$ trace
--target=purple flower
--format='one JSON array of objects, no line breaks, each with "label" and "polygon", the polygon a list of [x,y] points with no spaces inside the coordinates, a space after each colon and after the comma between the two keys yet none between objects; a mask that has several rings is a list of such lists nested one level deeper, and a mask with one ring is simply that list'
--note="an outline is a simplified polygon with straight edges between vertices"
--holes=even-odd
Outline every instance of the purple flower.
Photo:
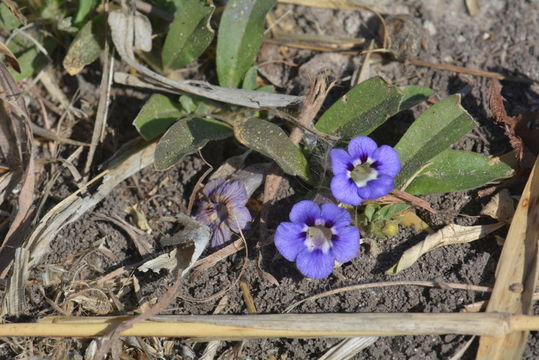
[{"label": "purple flower", "polygon": [[202,191],[203,197],[200,201],[196,215],[197,220],[209,226],[212,230],[212,235],[210,247],[220,246],[231,239],[233,232],[238,232],[242,229],[246,228],[247,224],[252,220],[249,211],[245,206],[248,198],[245,187],[241,181],[226,181],[222,179],[215,179],[206,184]]},{"label": "purple flower", "polygon": [[340,202],[357,206],[365,199],[372,200],[383,196],[389,193],[394,187],[394,177],[399,173],[401,166],[400,160],[397,152],[391,147],[387,145],[378,146],[371,138],[364,136],[360,136],[351,140],[348,146],[348,151],[341,149],[335,149],[330,152],[334,176],[331,182],[331,189],[334,196]]},{"label": "purple flower", "polygon": [[297,267],[303,275],[313,278],[324,278],[332,273],[335,261],[344,263],[358,256],[360,241],[360,235],[358,229],[354,226],[350,226],[351,218],[349,212],[333,204],[324,204],[320,207],[312,201],[304,200],[294,205],[289,215],[291,222],[284,222],[279,225],[274,236],[275,245],[284,258],[290,261],[295,261]]}]

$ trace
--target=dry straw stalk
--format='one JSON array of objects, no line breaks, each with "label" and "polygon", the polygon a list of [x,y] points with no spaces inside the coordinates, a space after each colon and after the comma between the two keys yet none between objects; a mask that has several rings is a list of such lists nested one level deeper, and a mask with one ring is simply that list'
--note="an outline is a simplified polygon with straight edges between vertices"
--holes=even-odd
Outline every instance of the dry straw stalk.
[{"label": "dry straw stalk", "polygon": [[[267,338],[287,337],[291,338],[330,337],[334,338],[366,336],[426,335],[447,334],[460,334],[501,337],[515,331],[532,330],[539,330],[539,317],[497,313],[351,313],[349,314],[282,314],[260,315],[202,315],[158,316],[149,321],[136,323],[129,329],[122,332],[121,336],[151,336],[229,339]],[[53,317],[34,323],[0,324],[0,337],[15,336],[50,337],[96,337],[105,335],[130,317],[88,317],[74,318]]]}]

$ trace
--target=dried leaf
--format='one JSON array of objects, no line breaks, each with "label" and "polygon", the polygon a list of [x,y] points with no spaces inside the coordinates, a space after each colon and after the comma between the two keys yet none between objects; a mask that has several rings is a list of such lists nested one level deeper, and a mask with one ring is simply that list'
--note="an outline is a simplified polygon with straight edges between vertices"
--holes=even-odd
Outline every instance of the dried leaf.
[{"label": "dried leaf", "polygon": [[525,117],[521,116],[512,117],[507,114],[504,104],[504,99],[501,94],[501,86],[500,81],[493,79],[489,91],[489,105],[496,122],[503,126],[506,134],[509,138],[511,146],[515,151],[520,164],[531,168],[528,163],[533,164],[531,160],[534,156],[523,141],[523,138],[526,138],[530,144],[536,144],[539,131],[533,129],[529,129],[526,123]]},{"label": "dried leaf", "polygon": [[5,46],[1,41],[0,44],[0,54],[1,54],[5,55],[7,63],[15,70],[20,73],[21,71],[20,66],[15,56],[7,46]]},{"label": "dried leaf", "polygon": [[506,223],[510,223],[512,217],[515,212],[514,202],[510,195],[509,191],[506,189],[502,189],[499,193],[495,194],[487,204],[481,211],[481,214],[489,216],[499,221]]},{"label": "dried leaf", "polygon": [[492,232],[504,226],[504,223],[495,223],[497,224],[470,226],[464,226],[453,224],[447,226],[435,233],[429,235],[421,242],[409,249],[405,251],[397,263],[387,270],[386,274],[394,275],[407,268],[413,265],[421,256],[429,251],[443,246],[461,243],[465,243],[477,240],[486,236]]},{"label": "dried leaf", "polygon": [[152,230],[149,224],[145,214],[139,207],[139,204],[136,204],[131,207],[129,212],[135,222],[136,226],[143,231],[148,232],[146,233],[151,233]]},{"label": "dried leaf", "polygon": [[416,230],[421,231],[425,231],[430,234],[434,233],[430,226],[426,223],[416,214],[414,210],[410,210],[403,213],[397,215],[395,219],[399,220],[399,224],[403,226],[413,227]]},{"label": "dried leaf", "polygon": [[177,248],[168,253],[163,254],[153,259],[146,262],[139,267],[138,270],[144,272],[151,270],[158,273],[162,269],[172,270],[179,265],[183,270],[182,277],[191,269],[206,247],[209,241],[211,232],[209,228],[195,219],[184,214],[178,214],[178,223],[182,225],[182,229],[175,234],[174,236],[162,239],[160,242],[162,246],[177,246]]},{"label": "dried leaf", "polygon": [[69,300],[81,305],[84,310],[91,312],[98,315],[104,315],[109,314],[112,310],[112,305],[109,300],[107,296],[101,291],[94,289],[89,289],[80,292],[69,298]]}]

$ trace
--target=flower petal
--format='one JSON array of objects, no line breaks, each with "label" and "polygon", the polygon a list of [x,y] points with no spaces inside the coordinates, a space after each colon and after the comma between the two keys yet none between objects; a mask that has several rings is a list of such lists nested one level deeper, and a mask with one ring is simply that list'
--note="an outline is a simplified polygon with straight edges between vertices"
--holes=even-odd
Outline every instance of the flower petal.
[{"label": "flower petal", "polygon": [[198,209],[195,215],[196,219],[201,222],[207,225],[209,225],[213,222],[210,220],[215,213],[215,211],[212,207],[212,204],[209,202],[204,200],[200,200],[198,204]]},{"label": "flower petal", "polygon": [[211,239],[211,243],[210,247],[216,247],[222,245],[230,240],[233,234],[228,226],[223,222],[217,226],[213,227],[213,231]]},{"label": "flower petal", "polygon": [[328,276],[332,273],[334,266],[335,258],[329,253],[325,254],[320,250],[315,250],[311,252],[306,249],[297,255],[296,264],[297,267],[303,275],[312,278],[320,279]]},{"label": "flower petal", "polygon": [[228,212],[228,216],[227,220],[228,224],[233,231],[237,232],[241,229],[245,229],[247,225],[251,220],[251,216],[249,210],[244,206],[235,206],[227,205]]},{"label": "flower petal", "polygon": [[236,181],[230,181],[223,184],[212,192],[212,200],[217,202],[226,203],[232,202],[243,205],[248,201],[247,194],[245,187],[243,183],[235,180]]},{"label": "flower petal", "polygon": [[321,206],[321,215],[322,219],[326,221],[326,224],[331,221],[332,225],[327,227],[338,226],[344,226],[349,225],[351,221],[351,217],[348,211],[333,204],[326,203]]},{"label": "flower petal", "polygon": [[336,260],[342,263],[349,261],[354,258],[358,256],[359,252],[360,238],[360,234],[358,229],[354,226],[346,226],[337,228],[337,234],[334,238],[331,250]]},{"label": "flower petal", "polygon": [[290,220],[295,223],[300,224],[309,224],[314,225],[314,221],[320,217],[320,209],[318,205],[312,201],[308,200],[304,200],[295,204],[292,209],[290,213]]},{"label": "flower petal", "polygon": [[372,154],[378,147],[375,141],[368,137],[364,136],[360,136],[353,138],[350,142],[348,146],[348,151],[351,156],[353,160],[362,159],[362,161],[371,156]]},{"label": "flower petal", "polygon": [[378,165],[375,168],[379,174],[387,175],[393,177],[395,177],[399,172],[401,168],[401,164],[398,153],[391,147],[387,145],[383,145],[373,152],[372,157]]},{"label": "flower petal", "polygon": [[334,176],[331,182],[330,186],[334,197],[339,201],[343,203],[350,204],[356,206],[360,204],[363,200],[358,193],[358,189],[355,183],[346,175],[343,174]]},{"label": "flower petal", "polygon": [[289,222],[282,222],[277,228],[274,238],[274,242],[276,247],[283,257],[290,261],[295,261],[298,254],[306,248],[304,244],[305,238],[303,231],[303,226]]},{"label": "flower petal", "polygon": [[373,200],[383,196],[389,193],[394,187],[394,178],[386,175],[379,175],[378,179],[369,181],[364,187],[358,189],[357,191],[361,197],[365,198],[363,199]]},{"label": "flower petal", "polygon": [[205,196],[209,198],[214,190],[216,189],[224,183],[225,183],[225,180],[220,178],[219,178],[211,181],[206,184],[203,189],[202,192]]},{"label": "flower petal", "polygon": [[345,150],[341,149],[335,149],[330,151],[330,155],[331,159],[333,173],[336,175],[339,174],[346,174],[350,166],[354,167],[353,166],[353,162],[352,158]]}]

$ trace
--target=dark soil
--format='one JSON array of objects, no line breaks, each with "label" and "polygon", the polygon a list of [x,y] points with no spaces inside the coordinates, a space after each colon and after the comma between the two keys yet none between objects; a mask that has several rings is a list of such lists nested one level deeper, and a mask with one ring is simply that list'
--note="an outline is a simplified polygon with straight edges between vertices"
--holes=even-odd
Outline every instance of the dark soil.
[{"label": "dark soil", "polygon": [[[422,280],[493,286],[497,260],[501,249],[493,236],[468,244],[448,246],[429,252],[410,268],[395,276],[385,275],[385,271],[398,260],[402,252],[425,237],[425,233],[402,227],[396,237],[375,240],[378,251],[366,243],[362,246],[359,257],[335,270],[326,280],[312,280],[303,278],[293,264],[280,257],[272,245],[261,247],[263,268],[279,281],[278,286],[262,278],[256,268],[256,244],[262,241],[255,226],[246,236],[251,249],[246,276],[257,311],[261,313],[281,313],[292,303],[327,290],[355,284],[403,280]],[[471,18],[461,1],[400,1],[378,0],[372,4],[386,15],[408,14],[417,18],[424,33],[424,45],[414,57],[424,60],[468,67],[539,79],[539,3],[532,1],[483,1],[480,15]],[[130,219],[125,210],[138,203],[153,230],[148,238],[160,252],[158,239],[173,232],[174,224],[169,219],[185,208],[196,181],[207,168],[197,154],[188,157],[172,169],[162,172],[146,169],[121,184],[97,207],[59,233],[42,265],[59,264],[78,279],[87,280],[95,279],[121,266],[139,263],[141,259],[128,235],[115,224],[95,218],[96,214]],[[380,75],[395,85],[422,85],[434,89],[440,98],[460,92],[463,104],[479,125],[454,147],[497,156],[511,150],[508,140],[490,115],[487,96],[490,79],[395,62],[377,61],[370,66],[370,76]],[[465,305],[489,298],[487,294],[469,291],[407,286],[396,286],[342,293],[300,305],[294,311],[299,313],[350,312],[459,312]],[[290,49],[286,60],[276,45],[265,45],[259,58],[260,63],[276,61],[261,67],[260,75],[283,91],[304,94],[313,76],[325,71],[340,82],[331,94],[326,107],[350,88],[350,77],[366,57]],[[280,5],[275,10],[277,16],[291,9],[293,14],[283,18],[283,25],[312,34],[373,37],[377,24],[371,13],[365,12],[339,11]],[[471,338],[467,336],[413,336],[381,338],[353,358],[384,359],[435,359],[451,357]],[[422,210],[417,213],[435,230],[452,223],[467,225],[490,223],[490,219],[477,216],[487,199],[478,198],[476,190],[424,197],[440,213],[434,216]],[[311,359],[319,357],[341,339],[268,339],[245,342],[240,357],[254,359]],[[115,89],[108,140],[97,155],[95,163],[99,163],[121,144],[136,134],[130,123],[150,93],[121,89]],[[197,298],[209,296],[225,288],[238,276],[245,253],[240,251],[195,278],[188,278],[183,291]],[[141,290],[125,289],[118,297],[125,307],[123,314],[134,310],[141,304],[162,294],[171,283],[171,277],[163,271],[159,274],[134,272]],[[305,193],[305,186],[298,179],[288,178],[271,212],[270,235],[281,221],[286,220],[291,205]],[[530,102],[537,101],[536,88],[512,82],[503,82],[503,92],[510,114],[528,111]],[[391,144],[421,110],[421,106],[412,112],[397,117],[373,134],[377,140]],[[239,151],[234,143],[226,141],[208,145],[203,152],[204,157],[215,166]],[[179,299],[168,313],[181,314],[208,314],[214,311],[218,300],[202,303],[192,303]],[[235,285],[227,294],[226,314],[242,314],[247,312],[239,287]],[[35,288],[27,315],[33,318],[54,314]],[[53,190],[53,199],[59,200],[77,189],[66,170]],[[539,357],[538,336],[531,333],[525,355],[529,359]],[[98,251],[85,254],[83,259],[75,254],[96,247],[99,242],[115,255],[109,259]],[[177,339],[173,353],[185,355],[186,348]],[[189,346],[199,357],[205,347],[204,343]],[[217,354],[235,345],[230,342],[223,342]],[[77,138],[88,141],[90,132],[73,134]],[[473,358],[477,340],[463,358]],[[48,288],[46,292],[50,299],[57,295],[55,288]],[[73,342],[72,349],[84,349],[86,343]],[[93,75],[87,81],[98,85]],[[65,262],[71,256],[81,261]],[[495,233],[503,237],[506,233],[503,229]],[[292,60],[297,66],[286,65]],[[115,308],[111,313],[123,313]]]}]

